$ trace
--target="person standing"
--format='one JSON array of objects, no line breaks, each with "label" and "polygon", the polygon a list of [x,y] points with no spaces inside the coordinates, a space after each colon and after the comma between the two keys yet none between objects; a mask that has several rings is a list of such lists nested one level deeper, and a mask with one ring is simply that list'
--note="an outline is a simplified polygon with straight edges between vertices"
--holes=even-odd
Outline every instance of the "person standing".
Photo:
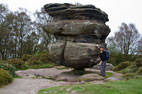
[{"label": "person standing", "polygon": [[100,64],[101,77],[102,76],[104,76],[105,78],[106,72],[106,64],[109,59],[110,55],[109,57],[109,53],[106,49],[105,51],[103,46],[102,46],[99,48],[100,52],[100,58],[101,60],[99,64]]}]

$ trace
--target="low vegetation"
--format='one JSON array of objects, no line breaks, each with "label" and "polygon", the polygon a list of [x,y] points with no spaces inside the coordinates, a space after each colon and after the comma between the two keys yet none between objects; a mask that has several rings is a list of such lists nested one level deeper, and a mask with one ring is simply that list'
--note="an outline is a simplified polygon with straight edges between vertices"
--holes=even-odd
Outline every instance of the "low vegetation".
[{"label": "low vegetation", "polygon": [[8,64],[10,64],[14,66],[17,70],[21,69],[25,69],[23,68],[27,66],[26,65],[25,62],[20,59],[14,58],[15,59],[10,59],[5,62]]},{"label": "low vegetation", "polygon": [[12,82],[12,78],[16,78],[18,77],[15,73],[16,70],[32,69],[45,68],[50,68],[56,66],[55,64],[51,62],[49,56],[47,52],[43,52],[41,53],[37,53],[33,55],[29,55],[27,54],[23,56],[20,58],[15,58],[3,61],[2,59],[0,62],[0,87],[9,83]]},{"label": "low vegetation", "polygon": [[5,61],[1,61],[0,64],[0,69],[4,69],[4,70],[8,71],[8,72],[12,77],[16,77],[15,70],[16,72],[16,68],[11,64],[6,63]]},{"label": "low vegetation", "polygon": [[114,71],[119,71],[126,68],[132,64],[133,62],[126,61],[124,62],[123,62],[118,65],[114,68]]},{"label": "low vegetation", "polygon": [[142,59],[140,58],[136,59],[134,62],[130,62],[126,61],[128,62],[123,62],[119,64],[119,65],[114,68],[114,70],[124,74],[124,77],[127,79],[133,79],[131,78],[135,79],[142,78]]},{"label": "low vegetation", "polygon": [[5,70],[4,69],[0,69],[0,87],[1,87],[8,84],[12,82],[12,78],[10,74]]},{"label": "low vegetation", "polygon": [[131,80],[123,81],[111,82],[101,85],[90,84],[78,85],[65,86],[61,86],[50,88],[44,89],[39,91],[40,94],[73,94],[73,93],[77,94],[75,93],[80,94],[142,94],[142,87],[141,82],[142,84],[142,79],[138,79],[136,80]]},{"label": "low vegetation", "polygon": [[24,60],[27,66],[25,69],[30,69],[28,68],[32,69],[31,68],[33,69],[44,68],[50,68],[55,66],[57,65],[53,63],[50,59],[48,52],[39,52],[41,53],[37,53],[33,55],[32,56],[28,55],[22,57],[22,60]]},{"label": "low vegetation", "polygon": [[41,53],[37,53],[33,55],[24,54],[26,55],[24,55],[20,58],[16,58],[10,59],[6,61],[4,62],[6,63],[2,63],[6,66],[10,65],[16,68],[16,70],[20,70],[31,69],[46,68],[49,68],[57,65],[55,64],[51,61],[49,56],[48,53],[49,52],[39,52]]},{"label": "low vegetation", "polygon": [[39,52],[41,53],[37,53],[32,56],[28,56],[26,61],[26,58],[25,60],[26,64],[30,66],[35,65],[46,64],[51,63],[48,52]]}]

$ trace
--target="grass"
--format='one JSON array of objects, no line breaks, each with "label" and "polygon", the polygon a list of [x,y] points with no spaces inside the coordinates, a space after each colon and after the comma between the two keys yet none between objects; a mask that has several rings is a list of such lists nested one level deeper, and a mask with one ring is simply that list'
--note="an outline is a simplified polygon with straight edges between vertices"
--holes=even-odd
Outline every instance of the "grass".
[{"label": "grass", "polygon": [[29,66],[24,68],[24,70],[29,69],[34,69],[47,68],[51,68],[57,65],[53,63],[50,64],[42,64]]},{"label": "grass", "polygon": [[113,75],[113,73],[111,72],[106,72],[106,78],[112,77]]},{"label": "grass", "polygon": [[76,92],[78,94],[142,94],[142,87],[141,82],[142,84],[142,79],[136,79],[134,80],[121,81],[113,82],[109,82],[105,84],[101,85],[89,84],[77,85],[65,86],[61,86],[50,88],[44,89],[39,91],[40,94],[72,94],[72,92]]},{"label": "grass", "polygon": [[46,68],[51,68],[55,66],[55,64],[41,64],[39,65],[34,65],[29,67],[29,69],[33,69]]}]

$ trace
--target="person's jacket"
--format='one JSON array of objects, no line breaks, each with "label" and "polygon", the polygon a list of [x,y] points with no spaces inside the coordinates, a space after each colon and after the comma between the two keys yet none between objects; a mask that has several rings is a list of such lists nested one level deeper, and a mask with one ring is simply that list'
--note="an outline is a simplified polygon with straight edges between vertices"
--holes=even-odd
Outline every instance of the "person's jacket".
[{"label": "person's jacket", "polygon": [[105,51],[102,51],[102,53],[100,53],[100,57],[101,61],[103,61],[107,60],[107,55]]}]

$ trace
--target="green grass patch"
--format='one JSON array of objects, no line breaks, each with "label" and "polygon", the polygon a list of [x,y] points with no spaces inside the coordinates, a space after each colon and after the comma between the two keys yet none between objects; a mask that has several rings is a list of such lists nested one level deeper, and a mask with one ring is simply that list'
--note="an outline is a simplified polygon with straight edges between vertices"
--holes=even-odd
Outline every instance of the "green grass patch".
[{"label": "green grass patch", "polygon": [[106,78],[112,77],[113,75],[113,73],[111,72],[106,72]]},{"label": "green grass patch", "polygon": [[72,92],[75,92],[79,94],[142,94],[142,87],[141,82],[142,84],[142,79],[136,79],[134,80],[121,81],[113,82],[109,82],[105,84],[101,85],[91,84],[75,85],[67,86],[61,86],[50,88],[44,89],[39,91],[40,94],[72,94]]}]

